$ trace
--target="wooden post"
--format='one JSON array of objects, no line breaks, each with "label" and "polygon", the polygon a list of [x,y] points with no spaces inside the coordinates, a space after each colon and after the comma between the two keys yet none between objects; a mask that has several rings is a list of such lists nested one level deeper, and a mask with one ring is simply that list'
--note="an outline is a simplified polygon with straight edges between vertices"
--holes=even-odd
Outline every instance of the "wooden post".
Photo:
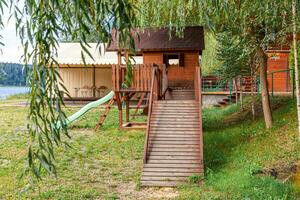
[{"label": "wooden post", "polygon": [[121,108],[119,110],[119,127],[122,128],[123,122],[123,115],[122,117],[123,114],[122,109],[122,105]]},{"label": "wooden post", "polygon": [[236,103],[235,101],[236,105],[238,102],[238,93],[237,82],[236,78],[233,78],[233,85],[235,93],[235,99]]},{"label": "wooden post", "polygon": [[129,120],[129,97],[127,94],[126,99],[126,121],[128,124]]},{"label": "wooden post", "polygon": [[94,82],[96,82],[95,78],[95,74],[96,68],[95,70],[95,65],[93,65],[93,98],[97,97],[96,96],[95,93],[96,95],[96,83]]},{"label": "wooden post", "polygon": [[128,65],[129,60],[129,56],[128,51],[125,51],[125,52],[126,65]]},{"label": "wooden post", "polygon": [[[240,94],[240,99],[241,109],[244,110],[243,105],[243,92],[245,85],[243,85],[242,76],[239,76],[239,80]],[[245,82],[244,80],[244,84],[247,84]]]},{"label": "wooden post", "polygon": [[121,65],[121,52],[118,51],[118,65]]},{"label": "wooden post", "polygon": [[117,92],[116,91],[115,96],[118,108],[119,114],[118,112],[119,116],[119,127],[122,128],[123,119],[122,114],[123,114],[122,111],[122,104],[120,94],[121,93]]}]

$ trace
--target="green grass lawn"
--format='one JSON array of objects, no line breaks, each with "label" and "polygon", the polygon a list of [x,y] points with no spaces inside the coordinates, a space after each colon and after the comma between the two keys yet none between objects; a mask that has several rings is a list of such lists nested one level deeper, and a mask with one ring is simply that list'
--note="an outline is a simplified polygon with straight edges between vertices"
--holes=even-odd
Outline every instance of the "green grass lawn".
[{"label": "green grass lawn", "polygon": [[[22,172],[26,156],[27,141],[25,132],[26,118],[26,108],[13,106],[0,106],[0,199],[135,199],[166,199],[170,198],[185,199],[298,199],[299,191],[291,181],[282,182],[289,174],[276,178],[265,173],[258,173],[267,169],[282,170],[298,163],[300,155],[300,146],[297,141],[296,114],[295,102],[284,98],[273,99],[274,110],[274,126],[273,130],[266,131],[261,116],[252,121],[248,109],[241,111],[234,105],[224,109],[212,108],[205,109],[203,115],[205,154],[205,182],[203,186],[199,187],[191,183],[174,189],[144,188],[139,187],[139,178],[141,173],[144,139],[144,131],[118,131],[118,124],[117,109],[112,109],[103,127],[95,133],[93,129],[99,117],[99,110],[94,110],[75,123],[70,128],[72,149],[59,148],[57,157],[58,178],[45,175],[43,180],[32,188],[27,179],[17,179]],[[67,108],[68,115],[74,112],[79,108]]]}]

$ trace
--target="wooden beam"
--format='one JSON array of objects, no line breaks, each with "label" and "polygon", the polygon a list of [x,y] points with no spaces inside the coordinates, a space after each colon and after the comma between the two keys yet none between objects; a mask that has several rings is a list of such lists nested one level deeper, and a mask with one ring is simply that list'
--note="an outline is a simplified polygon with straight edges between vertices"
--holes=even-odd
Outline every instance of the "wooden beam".
[{"label": "wooden beam", "polygon": [[118,92],[116,92],[115,96],[118,108],[119,114],[118,112],[119,116],[119,126],[121,129],[123,124],[123,120],[122,113],[123,115],[122,110],[122,104],[120,95],[122,95]]}]

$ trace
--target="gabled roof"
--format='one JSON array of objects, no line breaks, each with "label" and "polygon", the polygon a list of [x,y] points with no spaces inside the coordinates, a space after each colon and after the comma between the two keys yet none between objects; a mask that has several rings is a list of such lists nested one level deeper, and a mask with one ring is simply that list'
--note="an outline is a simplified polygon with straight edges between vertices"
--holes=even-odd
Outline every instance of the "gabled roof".
[{"label": "gabled roof", "polygon": [[[193,26],[195,27],[189,26],[191,27],[185,27],[182,37],[176,35],[176,31],[174,30],[171,31],[171,36],[168,28],[162,28],[158,29],[156,28],[136,29],[132,30],[132,35],[134,39],[135,43],[135,47],[137,52],[150,51],[186,50],[195,50],[200,51],[204,49],[204,34],[203,27],[199,26]],[[118,51],[124,49],[119,48],[118,35],[117,31],[112,31],[112,41],[108,46],[107,51]]]}]

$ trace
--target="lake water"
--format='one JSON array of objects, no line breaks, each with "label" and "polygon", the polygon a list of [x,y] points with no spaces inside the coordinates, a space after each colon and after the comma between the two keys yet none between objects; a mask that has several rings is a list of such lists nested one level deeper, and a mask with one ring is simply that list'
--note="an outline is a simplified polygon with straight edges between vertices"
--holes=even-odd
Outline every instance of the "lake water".
[{"label": "lake water", "polygon": [[4,99],[11,95],[20,94],[21,94],[29,92],[29,88],[28,87],[24,87],[8,86],[0,86],[0,99]]}]

